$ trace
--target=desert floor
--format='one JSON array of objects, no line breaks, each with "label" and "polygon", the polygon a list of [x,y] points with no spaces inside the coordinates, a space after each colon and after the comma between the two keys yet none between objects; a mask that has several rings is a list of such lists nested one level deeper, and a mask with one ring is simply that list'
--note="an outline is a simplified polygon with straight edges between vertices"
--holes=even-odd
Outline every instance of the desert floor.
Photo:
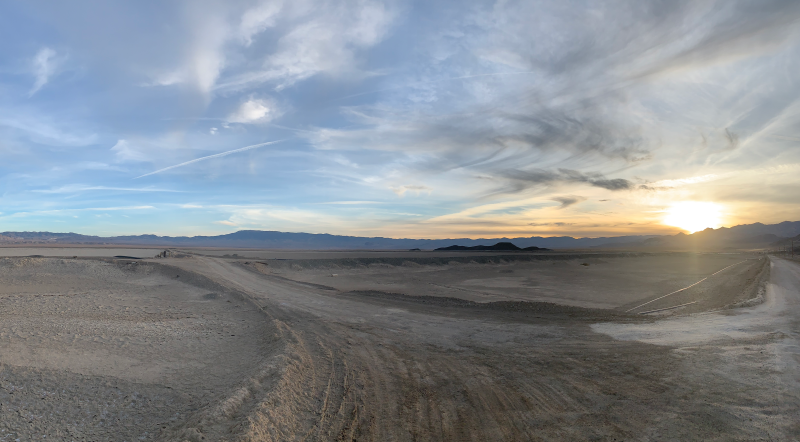
[{"label": "desert floor", "polygon": [[800,438],[800,263],[754,254],[678,254],[574,253],[531,254],[400,252],[309,252],[182,250],[173,258],[133,260],[107,257],[132,253],[91,252],[0,258],[0,441],[25,440],[299,440],[362,440],[385,441],[445,440],[791,440]]}]

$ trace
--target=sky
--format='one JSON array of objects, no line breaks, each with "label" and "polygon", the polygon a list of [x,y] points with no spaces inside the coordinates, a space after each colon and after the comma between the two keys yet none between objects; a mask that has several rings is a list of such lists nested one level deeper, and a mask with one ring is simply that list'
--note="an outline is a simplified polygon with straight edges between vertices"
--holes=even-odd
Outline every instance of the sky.
[{"label": "sky", "polygon": [[218,235],[244,229],[415,238],[671,234],[711,227],[800,219],[800,1],[673,1],[327,1],[77,1],[5,1],[0,9],[0,231],[47,231],[92,234]]}]

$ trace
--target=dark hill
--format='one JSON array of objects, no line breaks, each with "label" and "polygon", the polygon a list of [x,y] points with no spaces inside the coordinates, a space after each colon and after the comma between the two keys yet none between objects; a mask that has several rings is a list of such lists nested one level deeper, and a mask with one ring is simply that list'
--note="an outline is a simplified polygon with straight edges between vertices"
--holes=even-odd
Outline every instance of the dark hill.
[{"label": "dark hill", "polygon": [[523,248],[518,247],[512,243],[508,242],[499,242],[494,245],[490,246],[479,245],[475,246],[466,246],[454,245],[435,249],[435,250],[446,251],[520,251],[549,251],[550,249],[536,247],[534,246]]}]

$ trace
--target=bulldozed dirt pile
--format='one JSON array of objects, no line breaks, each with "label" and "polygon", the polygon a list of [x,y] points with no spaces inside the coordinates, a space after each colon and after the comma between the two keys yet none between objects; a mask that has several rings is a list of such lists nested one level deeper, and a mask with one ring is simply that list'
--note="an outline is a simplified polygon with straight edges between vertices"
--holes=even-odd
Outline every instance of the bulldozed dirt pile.
[{"label": "bulldozed dirt pile", "polygon": [[151,440],[182,424],[198,410],[234,389],[272,353],[280,349],[272,324],[239,297],[201,276],[138,261],[41,258],[0,258],[0,440]]}]

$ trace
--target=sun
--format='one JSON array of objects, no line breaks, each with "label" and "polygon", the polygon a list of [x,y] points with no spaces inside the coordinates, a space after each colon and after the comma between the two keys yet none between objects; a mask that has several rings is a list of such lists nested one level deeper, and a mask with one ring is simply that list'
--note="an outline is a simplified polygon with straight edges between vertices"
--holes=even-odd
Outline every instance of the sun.
[{"label": "sun", "polygon": [[684,201],[673,203],[666,211],[666,215],[663,220],[664,224],[681,228],[692,233],[711,227],[714,228],[720,227],[722,209],[720,205],[715,203],[709,202]]}]

